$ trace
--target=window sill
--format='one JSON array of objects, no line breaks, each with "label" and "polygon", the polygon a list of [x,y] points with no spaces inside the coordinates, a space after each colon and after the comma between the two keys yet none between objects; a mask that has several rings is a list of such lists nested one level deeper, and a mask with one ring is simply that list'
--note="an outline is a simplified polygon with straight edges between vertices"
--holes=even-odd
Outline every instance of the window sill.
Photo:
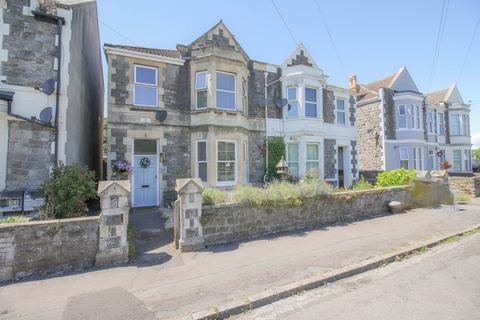
[{"label": "window sill", "polygon": [[422,129],[414,129],[404,128],[400,128],[395,130],[398,132],[422,132],[423,134],[424,130]]},{"label": "window sill", "polygon": [[156,107],[150,106],[146,106],[132,105],[131,104],[130,109],[134,110],[143,111],[156,111],[161,110],[157,105]]},{"label": "window sill", "polygon": [[195,109],[191,110],[191,114],[198,114],[211,112],[215,113],[224,114],[229,114],[234,115],[239,114],[243,115],[244,113],[243,111],[237,110],[224,109],[208,107],[206,108]]}]

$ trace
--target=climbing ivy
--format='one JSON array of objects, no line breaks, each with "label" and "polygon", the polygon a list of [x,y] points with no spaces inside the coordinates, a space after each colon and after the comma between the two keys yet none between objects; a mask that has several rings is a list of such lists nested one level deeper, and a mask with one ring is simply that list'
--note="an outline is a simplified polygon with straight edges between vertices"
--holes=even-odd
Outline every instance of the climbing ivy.
[{"label": "climbing ivy", "polygon": [[285,156],[286,146],[285,142],[284,142],[283,138],[279,137],[271,137],[268,141],[268,167],[267,180],[270,181],[280,178],[276,172],[277,171],[276,166],[283,156]]}]

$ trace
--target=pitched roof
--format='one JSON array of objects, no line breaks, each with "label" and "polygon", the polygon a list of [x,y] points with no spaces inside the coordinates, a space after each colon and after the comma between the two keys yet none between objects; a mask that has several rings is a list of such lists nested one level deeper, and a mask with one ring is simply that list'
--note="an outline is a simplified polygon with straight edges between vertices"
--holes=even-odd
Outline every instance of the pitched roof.
[{"label": "pitched roof", "polygon": [[163,49],[153,48],[141,47],[137,46],[121,45],[107,44],[107,43],[103,46],[107,47],[120,49],[138,52],[146,54],[161,56],[171,58],[180,59],[181,55],[179,51],[177,50]]},{"label": "pitched roof", "polygon": [[397,72],[385,78],[364,85],[360,85],[360,88],[358,101],[363,100],[367,100],[372,99],[378,97],[378,89],[386,87],[390,87],[397,74]]},{"label": "pitched roof", "polygon": [[442,102],[447,100],[449,91],[450,91],[450,88],[446,88],[441,90],[429,93],[426,94],[426,99],[428,103],[433,105],[437,105]]}]

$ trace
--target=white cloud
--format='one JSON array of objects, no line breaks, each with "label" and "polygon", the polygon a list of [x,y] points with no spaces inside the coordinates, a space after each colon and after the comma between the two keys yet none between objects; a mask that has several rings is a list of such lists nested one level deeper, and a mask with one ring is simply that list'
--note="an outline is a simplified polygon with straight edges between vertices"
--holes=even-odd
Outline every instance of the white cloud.
[{"label": "white cloud", "polygon": [[471,137],[473,146],[473,148],[480,148],[480,132],[476,132],[478,133],[473,133]]}]

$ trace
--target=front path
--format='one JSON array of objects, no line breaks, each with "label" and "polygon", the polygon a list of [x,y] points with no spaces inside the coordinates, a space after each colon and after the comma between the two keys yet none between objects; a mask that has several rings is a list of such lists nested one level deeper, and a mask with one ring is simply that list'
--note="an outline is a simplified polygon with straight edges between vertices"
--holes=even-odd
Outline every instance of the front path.
[{"label": "front path", "polygon": [[[310,231],[209,248],[203,252],[180,254],[172,249],[171,244],[165,244],[160,250],[170,259],[164,259],[163,263],[152,265],[133,265],[68,275],[60,277],[13,284],[0,288],[0,319],[20,318],[31,319],[117,319],[114,313],[132,309],[143,318],[168,318],[180,316],[270,288],[302,279],[314,273],[321,273],[343,267],[420,242],[459,231],[480,223],[480,200],[478,197],[472,204],[460,206],[456,212],[450,206],[439,209],[416,209],[404,214],[393,215]],[[131,313],[125,313],[123,318],[128,319]]]}]

